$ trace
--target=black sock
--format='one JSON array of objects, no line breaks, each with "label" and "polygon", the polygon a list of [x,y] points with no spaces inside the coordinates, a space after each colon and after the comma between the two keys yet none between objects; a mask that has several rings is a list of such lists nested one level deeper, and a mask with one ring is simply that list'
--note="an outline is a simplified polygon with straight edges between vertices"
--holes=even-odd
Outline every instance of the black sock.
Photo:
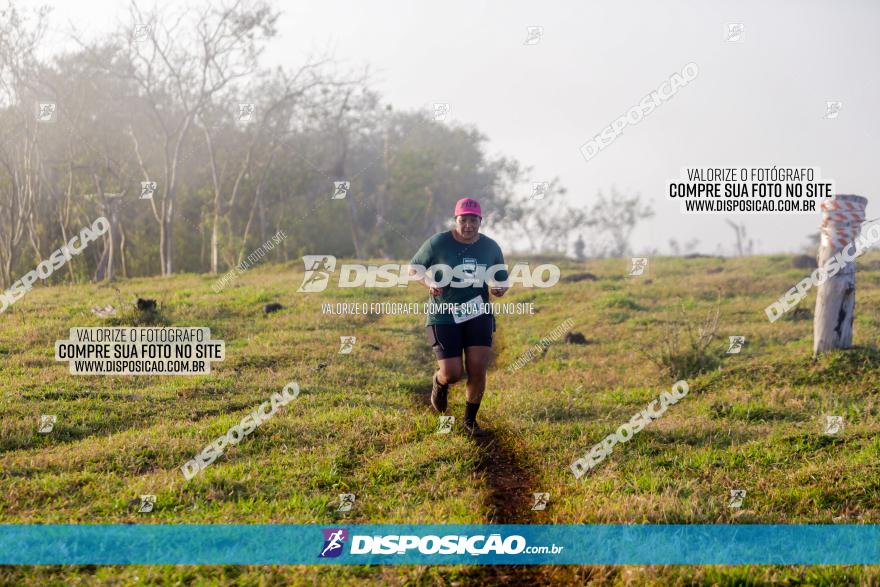
[{"label": "black sock", "polygon": [[465,415],[464,418],[466,422],[474,422],[476,418],[476,415],[480,406],[480,403],[472,403],[466,401]]}]

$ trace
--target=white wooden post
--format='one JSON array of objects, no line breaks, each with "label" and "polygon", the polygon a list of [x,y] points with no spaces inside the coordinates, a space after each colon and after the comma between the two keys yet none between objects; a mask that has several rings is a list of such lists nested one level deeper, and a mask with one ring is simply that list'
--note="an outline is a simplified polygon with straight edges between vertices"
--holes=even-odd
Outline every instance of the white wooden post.
[{"label": "white wooden post", "polygon": [[[814,357],[823,352],[833,349],[851,348],[855,301],[855,261],[841,264],[841,270],[835,275],[825,280],[818,288],[814,319]],[[817,257],[817,265],[821,268],[825,262],[843,249],[852,245],[847,251],[848,254],[855,254],[855,243],[865,219],[866,198],[856,195],[838,195],[821,204],[822,214],[822,222],[820,228],[820,245]]]}]

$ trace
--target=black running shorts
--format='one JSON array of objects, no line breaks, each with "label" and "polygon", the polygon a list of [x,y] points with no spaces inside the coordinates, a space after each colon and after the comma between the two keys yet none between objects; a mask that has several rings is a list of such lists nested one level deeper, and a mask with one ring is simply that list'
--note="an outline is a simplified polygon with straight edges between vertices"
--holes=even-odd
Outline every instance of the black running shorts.
[{"label": "black running shorts", "polygon": [[460,358],[464,349],[471,346],[486,346],[491,347],[495,325],[494,316],[490,314],[484,314],[459,324],[440,324],[427,326],[428,339],[438,359],[455,358]]}]

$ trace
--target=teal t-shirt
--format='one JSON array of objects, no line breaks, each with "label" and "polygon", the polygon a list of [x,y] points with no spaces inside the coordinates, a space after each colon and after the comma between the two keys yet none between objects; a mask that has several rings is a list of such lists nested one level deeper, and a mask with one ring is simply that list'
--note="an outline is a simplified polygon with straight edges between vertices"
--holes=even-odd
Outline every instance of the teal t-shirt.
[{"label": "teal t-shirt", "polygon": [[[458,242],[453,236],[451,230],[436,234],[424,242],[410,262],[414,265],[423,265],[426,269],[426,274],[436,281],[440,281],[443,274],[440,270],[427,271],[432,265],[447,265],[453,268],[461,265],[467,275],[473,276],[479,266],[483,266],[487,270],[494,265],[501,265],[505,263],[501,249],[495,241],[482,233],[474,243],[467,244]],[[428,294],[428,303],[464,304],[479,295],[484,303],[489,301],[489,287],[485,276],[481,286],[472,285],[453,288],[452,283],[463,283],[463,280],[453,276],[451,283],[444,286],[440,296],[436,297]],[[441,324],[455,324],[451,311],[440,313],[432,313],[429,308],[426,325]],[[498,282],[508,281],[508,273],[505,268],[494,273],[493,279]]]}]

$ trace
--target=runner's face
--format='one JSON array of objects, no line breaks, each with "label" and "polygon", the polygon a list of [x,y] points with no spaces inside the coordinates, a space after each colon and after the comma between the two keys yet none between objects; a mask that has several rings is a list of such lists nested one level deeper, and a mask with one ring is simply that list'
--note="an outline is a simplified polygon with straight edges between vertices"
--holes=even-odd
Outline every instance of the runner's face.
[{"label": "runner's face", "polygon": [[456,228],[460,235],[465,239],[475,238],[478,233],[481,222],[481,218],[479,216],[470,214],[456,216],[455,220]]}]

